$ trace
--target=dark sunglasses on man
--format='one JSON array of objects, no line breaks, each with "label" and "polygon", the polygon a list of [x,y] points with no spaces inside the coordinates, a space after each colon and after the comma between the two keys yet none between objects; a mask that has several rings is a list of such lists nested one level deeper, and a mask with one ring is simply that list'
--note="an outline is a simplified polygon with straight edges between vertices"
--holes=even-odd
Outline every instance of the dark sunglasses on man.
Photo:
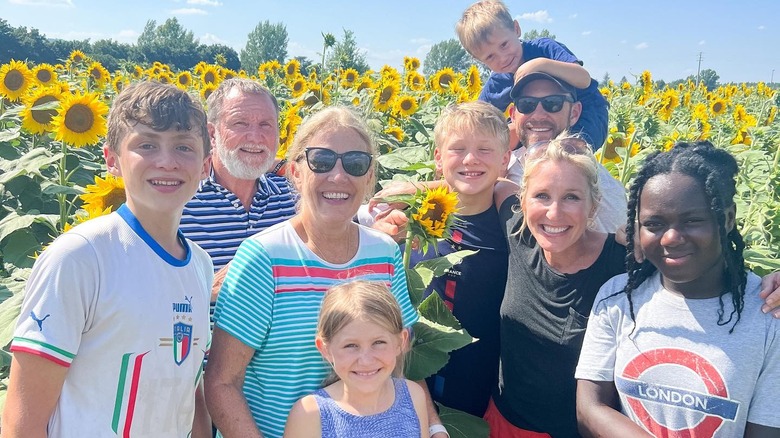
[{"label": "dark sunglasses on man", "polygon": [[342,166],[346,173],[353,176],[358,177],[365,175],[371,167],[372,157],[369,153],[362,151],[350,151],[340,154],[330,149],[319,147],[309,147],[305,149],[305,155],[308,166],[314,173],[326,173],[332,170],[335,166],[338,159],[341,159]]},{"label": "dark sunglasses on man", "polygon": [[515,109],[522,114],[529,114],[534,112],[540,102],[544,110],[549,113],[558,113],[563,107],[564,102],[574,103],[574,99],[569,94],[562,94],[560,95],[551,95],[539,98],[539,97],[522,96],[515,99],[514,101]]}]

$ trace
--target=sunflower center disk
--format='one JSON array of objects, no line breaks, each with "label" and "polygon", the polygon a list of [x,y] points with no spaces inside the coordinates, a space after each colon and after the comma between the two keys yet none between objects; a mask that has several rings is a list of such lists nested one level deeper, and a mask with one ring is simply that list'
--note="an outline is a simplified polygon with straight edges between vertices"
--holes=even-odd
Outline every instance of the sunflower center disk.
[{"label": "sunflower center disk", "polygon": [[65,118],[65,126],[70,130],[77,133],[82,133],[91,129],[94,122],[94,115],[90,109],[90,108],[82,104],[76,104],[67,111]]},{"label": "sunflower center disk", "polygon": [[6,88],[12,91],[16,91],[20,89],[24,82],[24,78],[22,74],[15,70],[11,70],[13,71],[9,71],[4,80],[4,84]]},{"label": "sunflower center disk", "polygon": [[[53,118],[56,114],[56,110],[52,109],[47,110],[32,110],[32,116],[35,121],[41,124],[46,124],[50,123]],[[34,102],[33,107],[39,106],[47,103],[59,100],[53,96],[43,96]]]}]

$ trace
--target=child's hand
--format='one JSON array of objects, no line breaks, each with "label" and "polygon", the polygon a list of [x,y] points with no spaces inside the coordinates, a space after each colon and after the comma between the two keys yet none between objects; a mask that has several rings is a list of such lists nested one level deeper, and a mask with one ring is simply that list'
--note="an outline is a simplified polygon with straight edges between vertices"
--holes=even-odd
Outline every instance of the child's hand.
[{"label": "child's hand", "polygon": [[[369,211],[373,210],[377,205],[384,202],[383,199],[392,196],[407,194],[414,194],[419,188],[414,183],[402,181],[394,181],[385,188],[379,191],[369,200],[368,205]],[[406,206],[402,204],[399,205],[388,204],[393,209],[401,209]]]}]

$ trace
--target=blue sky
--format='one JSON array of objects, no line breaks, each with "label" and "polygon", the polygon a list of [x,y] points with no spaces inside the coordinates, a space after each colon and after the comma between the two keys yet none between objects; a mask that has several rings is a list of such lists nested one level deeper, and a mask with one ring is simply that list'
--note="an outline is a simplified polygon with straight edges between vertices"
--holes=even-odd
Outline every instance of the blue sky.
[{"label": "blue sky", "polygon": [[[285,23],[289,36],[288,55],[319,59],[322,41],[321,32],[330,32],[340,38],[344,28],[352,30],[370,65],[376,70],[385,64],[400,67],[405,54],[423,60],[431,45],[454,36],[454,24],[472,0],[321,1],[142,0],[126,1],[103,0],[0,0],[0,16],[14,26],[35,27],[47,36],[68,39],[112,39],[133,44],[148,20],[153,19],[159,24],[174,16],[203,43],[223,43],[240,51],[246,44],[247,35],[262,20]],[[695,74],[701,52],[701,69],[715,69],[723,82],[780,81],[780,2],[765,0],[724,1],[716,0],[615,2],[606,0],[574,1],[506,0],[508,6],[524,30],[547,28],[580,58],[593,77],[599,80],[608,72],[615,81],[624,76],[633,82],[644,69],[651,70],[654,78],[669,81]]]}]

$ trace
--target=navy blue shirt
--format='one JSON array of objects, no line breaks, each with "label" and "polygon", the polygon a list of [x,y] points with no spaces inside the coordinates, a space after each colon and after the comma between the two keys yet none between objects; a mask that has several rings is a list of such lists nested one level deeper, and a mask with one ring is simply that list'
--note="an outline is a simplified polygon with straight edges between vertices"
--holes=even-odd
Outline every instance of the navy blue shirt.
[{"label": "navy blue shirt", "polygon": [[443,240],[437,245],[438,255],[432,248],[424,256],[418,251],[412,252],[411,266],[421,261],[465,249],[478,250],[476,254],[464,258],[461,263],[450,268],[446,274],[434,279],[425,294],[438,293],[465,329],[478,341],[451,353],[447,365],[435,375],[428,378],[427,382],[433,399],[448,407],[458,409],[480,417],[484,415],[493,388],[497,385],[500,323],[499,316],[507,277],[508,247],[500,223],[497,209],[492,206],[484,212],[469,216],[459,216],[463,221],[454,228],[451,239]]}]

